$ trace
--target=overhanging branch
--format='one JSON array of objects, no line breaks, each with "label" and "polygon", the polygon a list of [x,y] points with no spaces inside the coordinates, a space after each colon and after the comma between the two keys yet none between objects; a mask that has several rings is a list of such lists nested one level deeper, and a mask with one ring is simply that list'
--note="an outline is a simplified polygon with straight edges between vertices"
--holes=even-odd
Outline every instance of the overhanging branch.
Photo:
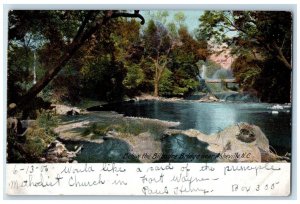
[{"label": "overhanging branch", "polygon": [[49,83],[60,71],[68,62],[72,57],[77,50],[99,29],[109,21],[109,19],[114,18],[122,17],[137,18],[141,19],[141,24],[146,23],[144,18],[138,11],[134,11],[134,13],[124,13],[110,10],[106,12],[106,14],[102,20],[97,20],[95,24],[90,29],[86,29],[88,22],[92,15],[93,11],[87,13],[84,20],[78,30],[71,44],[67,47],[66,51],[57,61],[53,66],[49,68],[47,72],[42,79],[39,80],[34,86],[30,88],[26,94],[22,96],[16,104],[16,108],[8,110],[8,115],[14,114],[17,111],[23,108],[27,104],[34,98],[35,98],[38,93],[46,87]]},{"label": "overhanging branch", "polygon": [[134,13],[125,13],[121,12],[113,11],[110,17],[111,18],[125,17],[128,18],[138,18],[142,21],[140,22],[142,26],[145,22],[145,21],[144,17],[140,14],[139,15],[139,10],[135,10]]}]

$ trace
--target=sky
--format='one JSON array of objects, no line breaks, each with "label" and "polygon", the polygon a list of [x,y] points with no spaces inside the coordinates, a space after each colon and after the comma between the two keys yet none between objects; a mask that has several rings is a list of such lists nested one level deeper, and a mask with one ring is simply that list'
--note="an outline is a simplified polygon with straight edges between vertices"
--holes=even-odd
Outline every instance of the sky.
[{"label": "sky", "polygon": [[[199,17],[204,14],[204,11],[198,10],[167,10],[169,14],[168,18],[168,22],[171,22],[173,19],[174,15],[178,12],[183,12],[186,18],[185,23],[190,33],[194,33],[194,31],[198,28],[199,24]],[[146,23],[149,18],[150,18],[149,14],[149,11],[141,11],[141,14],[145,17]],[[157,10],[151,10],[150,12],[154,12]]]}]

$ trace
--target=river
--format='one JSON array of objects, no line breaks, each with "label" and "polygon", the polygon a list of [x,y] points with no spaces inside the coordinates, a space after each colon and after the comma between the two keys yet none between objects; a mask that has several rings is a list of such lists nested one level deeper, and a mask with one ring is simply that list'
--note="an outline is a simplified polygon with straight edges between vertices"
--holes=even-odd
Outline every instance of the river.
[{"label": "river", "polygon": [[276,114],[272,114],[271,107],[275,104],[259,103],[232,103],[228,102],[220,103],[201,103],[194,101],[187,101],[166,102],[156,101],[142,101],[133,103],[129,103],[117,106],[114,110],[127,116],[132,116],[152,118],[171,121],[177,121],[181,123],[178,129],[196,129],[206,134],[212,134],[222,130],[229,126],[233,125],[240,122],[245,122],[259,126],[266,135],[270,141],[270,143],[278,152],[283,153],[290,152],[291,148],[291,112],[289,108],[280,110]]},{"label": "river", "polygon": [[[287,152],[291,152],[291,109],[287,107],[274,113],[271,107],[275,104],[259,103],[234,103],[230,102],[216,103],[200,103],[196,101],[186,100],[171,102],[154,101],[142,101],[120,104],[110,109],[126,116],[130,116],[152,118],[177,122],[181,122],[177,129],[196,129],[206,134],[212,134],[222,130],[227,127],[240,122],[245,122],[259,126],[265,134],[269,140],[270,144],[276,151],[279,155],[283,155]],[[174,154],[178,155],[183,154],[212,154],[205,148],[207,144],[199,142],[197,139],[187,137],[179,134],[178,136],[167,138],[162,142],[163,152],[166,154]],[[110,141],[108,147],[115,143],[119,147],[117,151],[115,149],[109,150],[104,143],[101,147],[97,145],[97,151],[102,152],[101,158],[91,160],[93,161],[102,162],[107,160],[111,162],[120,162],[120,157],[123,153],[128,151],[128,147],[120,141]],[[158,162],[184,162],[187,160],[177,159],[162,159]],[[201,159],[193,159],[192,162],[213,162],[213,159]],[[90,151],[84,151],[79,160],[91,153]],[[91,161],[83,159],[82,163]],[[92,152],[95,154],[95,145]],[[131,162],[126,159],[125,162]]]}]

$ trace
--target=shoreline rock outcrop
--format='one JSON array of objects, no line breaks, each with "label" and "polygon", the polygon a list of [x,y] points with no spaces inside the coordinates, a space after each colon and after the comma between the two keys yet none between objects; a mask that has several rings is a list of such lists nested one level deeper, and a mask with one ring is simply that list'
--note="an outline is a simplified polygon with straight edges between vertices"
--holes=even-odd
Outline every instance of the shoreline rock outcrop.
[{"label": "shoreline rock outcrop", "polygon": [[219,155],[217,162],[276,162],[283,161],[281,162],[289,161],[289,157],[285,156],[279,156],[272,152],[270,148],[268,139],[258,126],[253,125],[246,123],[240,123],[233,126],[231,126],[218,133],[210,135],[207,135],[195,129],[183,130],[170,129],[165,132],[166,136],[171,136],[181,134],[185,135],[189,137],[195,137],[200,141],[208,144],[208,150]]},{"label": "shoreline rock outcrop", "polygon": [[[134,155],[141,155],[145,153],[151,154],[156,153],[162,154],[162,148],[161,141],[151,134],[147,129],[143,132],[137,135],[132,134],[113,130],[108,131],[102,138],[96,139],[92,139],[92,133],[83,137],[82,131],[93,123],[97,123],[106,122],[109,120],[114,121],[118,121],[123,120],[129,123],[136,122],[145,124],[149,124],[155,126],[166,129],[175,127],[181,124],[178,122],[166,121],[162,120],[146,118],[134,117],[125,117],[121,114],[118,114],[114,112],[106,112],[104,111],[100,113],[95,112],[91,112],[88,114],[80,116],[80,118],[75,118],[74,120],[70,121],[63,122],[63,124],[53,130],[59,135],[59,139],[64,141],[83,142],[89,142],[96,143],[100,144],[104,142],[108,139],[118,139],[123,141],[127,143],[130,148],[130,152]],[[148,158],[139,158],[141,162],[153,162],[159,159],[158,156],[156,159]],[[60,152],[62,150],[57,150]]]},{"label": "shoreline rock outcrop", "polygon": [[79,146],[75,151],[69,151],[62,142],[56,140],[52,143],[51,143],[46,151],[45,156],[40,159],[41,162],[54,163],[76,163],[77,161],[73,159],[80,153],[80,152],[83,146],[84,145]]},{"label": "shoreline rock outcrop", "polygon": [[83,112],[82,110],[76,107],[69,106],[60,104],[53,104],[52,107],[53,105],[53,109],[55,113],[55,114],[60,115],[78,115]]}]

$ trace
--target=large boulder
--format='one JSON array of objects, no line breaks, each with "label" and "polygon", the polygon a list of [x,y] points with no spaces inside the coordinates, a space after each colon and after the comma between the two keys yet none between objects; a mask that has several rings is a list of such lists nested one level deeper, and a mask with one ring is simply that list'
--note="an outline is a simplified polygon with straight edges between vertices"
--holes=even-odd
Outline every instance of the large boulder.
[{"label": "large boulder", "polygon": [[214,153],[219,154],[219,157],[217,158],[218,162],[256,162],[275,161],[277,157],[270,151],[269,146],[269,141],[265,135],[258,126],[246,123],[240,123],[229,127],[220,132],[211,135],[207,135],[197,130],[192,129],[188,130],[174,130],[170,129],[165,132],[165,134],[170,136],[172,135],[183,134],[189,137],[196,137],[199,141],[207,143],[208,145],[207,149]]},{"label": "large boulder", "polygon": [[41,159],[51,163],[63,163],[72,162],[77,155],[78,154],[79,154],[82,148],[82,144],[80,147],[78,147],[76,151],[68,151],[64,144],[57,140],[56,140],[50,144],[45,155],[45,158]]}]

